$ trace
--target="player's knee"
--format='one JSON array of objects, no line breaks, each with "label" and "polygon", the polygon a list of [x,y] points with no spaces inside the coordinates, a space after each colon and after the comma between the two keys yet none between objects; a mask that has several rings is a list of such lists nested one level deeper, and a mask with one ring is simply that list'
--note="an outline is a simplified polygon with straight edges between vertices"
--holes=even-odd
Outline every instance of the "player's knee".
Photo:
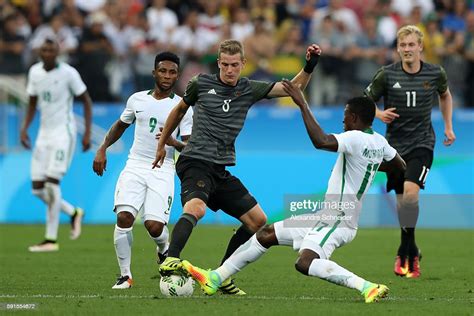
[{"label": "player's knee", "polygon": [[198,220],[202,218],[205,214],[206,210],[206,205],[202,200],[195,198],[187,202],[184,206],[184,212],[192,215],[198,219]]},{"label": "player's knee", "polygon": [[263,247],[268,248],[269,248],[274,245],[278,244],[278,242],[273,225],[266,225],[263,227],[256,233],[256,237],[258,241]]},{"label": "player's knee", "polygon": [[418,196],[418,192],[414,191],[404,191],[403,198],[402,197],[402,202],[406,204],[410,204],[417,203],[419,198]]},{"label": "player's knee", "polygon": [[160,236],[162,234],[164,226],[164,223],[163,223],[156,221],[147,220],[144,224],[147,230],[151,237],[156,238]]},{"label": "player's knee", "polygon": [[132,213],[124,211],[117,213],[117,226],[121,228],[129,228],[133,226],[134,220],[135,219]]},{"label": "player's knee", "polygon": [[316,253],[312,251],[308,250],[303,250],[299,255],[298,259],[295,263],[295,269],[301,273],[305,275],[308,275],[310,266],[315,259],[319,259],[319,255]]}]

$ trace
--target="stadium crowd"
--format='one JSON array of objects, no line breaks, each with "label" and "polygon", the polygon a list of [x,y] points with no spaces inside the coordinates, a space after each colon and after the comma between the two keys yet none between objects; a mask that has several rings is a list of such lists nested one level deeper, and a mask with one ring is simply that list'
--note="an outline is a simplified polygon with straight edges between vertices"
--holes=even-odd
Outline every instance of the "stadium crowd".
[{"label": "stadium crowd", "polygon": [[14,77],[19,83],[25,84],[27,68],[36,61],[39,47],[46,38],[56,39],[60,46],[60,58],[78,69],[94,102],[122,101],[133,92],[153,87],[151,71],[156,53],[165,50],[176,52],[184,63],[177,91],[182,92],[189,78],[200,72],[216,71],[217,46],[222,39],[234,38],[244,42],[247,63],[243,75],[256,79],[273,79],[291,76],[301,68],[306,44],[318,42],[324,53],[319,69],[314,75],[308,91],[310,101],[314,106],[340,104],[350,96],[362,93],[379,67],[397,60],[395,38],[397,29],[403,24],[416,24],[424,33],[424,61],[443,65],[446,70],[455,106],[474,106],[474,2],[470,0],[186,0],[0,0],[0,76]]}]

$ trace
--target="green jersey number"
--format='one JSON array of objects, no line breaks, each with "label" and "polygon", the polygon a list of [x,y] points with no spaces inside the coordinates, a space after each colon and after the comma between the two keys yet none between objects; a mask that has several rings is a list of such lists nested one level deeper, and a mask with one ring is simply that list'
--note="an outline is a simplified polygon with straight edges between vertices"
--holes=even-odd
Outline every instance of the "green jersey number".
[{"label": "green jersey number", "polygon": [[416,91],[406,91],[407,99],[407,107],[416,107]]},{"label": "green jersey number", "polygon": [[153,133],[157,125],[157,119],[153,117],[151,117],[149,121],[150,133]]},{"label": "green jersey number", "polygon": [[167,214],[167,216],[170,212],[170,211],[172,204],[172,197],[170,196],[168,196],[168,201],[167,201],[168,203],[168,207],[166,211],[165,210],[165,214]]},{"label": "green jersey number", "polygon": [[51,103],[51,95],[50,91],[44,91],[42,94],[42,98],[44,101],[49,103],[50,101]]},{"label": "green jersey number", "polygon": [[363,181],[362,181],[360,189],[358,191],[357,195],[357,199],[360,200],[365,191],[367,187],[373,180],[380,164],[375,164],[369,163],[366,170]]}]

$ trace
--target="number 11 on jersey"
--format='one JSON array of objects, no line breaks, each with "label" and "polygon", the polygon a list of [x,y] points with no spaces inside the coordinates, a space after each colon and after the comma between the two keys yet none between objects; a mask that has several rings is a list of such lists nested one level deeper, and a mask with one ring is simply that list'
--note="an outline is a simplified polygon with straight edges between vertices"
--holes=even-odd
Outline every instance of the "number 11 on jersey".
[{"label": "number 11 on jersey", "polygon": [[415,107],[416,105],[416,91],[406,91],[407,99],[407,107],[411,107],[409,106]]}]

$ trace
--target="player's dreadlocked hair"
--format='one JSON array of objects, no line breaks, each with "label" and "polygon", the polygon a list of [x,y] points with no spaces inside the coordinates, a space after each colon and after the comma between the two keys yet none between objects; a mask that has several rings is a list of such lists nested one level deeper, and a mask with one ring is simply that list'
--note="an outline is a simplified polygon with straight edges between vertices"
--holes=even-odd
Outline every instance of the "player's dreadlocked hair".
[{"label": "player's dreadlocked hair", "polygon": [[157,54],[155,58],[155,60],[154,67],[156,68],[158,66],[159,62],[166,60],[169,61],[176,63],[179,68],[180,64],[180,58],[175,54],[171,52],[162,52],[158,54]]},{"label": "player's dreadlocked hair", "polygon": [[221,53],[224,53],[230,55],[234,55],[240,53],[242,61],[244,58],[244,51],[242,43],[240,41],[232,39],[228,39],[221,42],[218,49],[218,58],[220,58]]},{"label": "player's dreadlocked hair", "polygon": [[376,106],[374,102],[370,98],[363,96],[359,97],[354,97],[347,101],[347,103],[349,106],[349,110],[360,118],[362,122],[368,125],[372,125],[375,116]]}]

